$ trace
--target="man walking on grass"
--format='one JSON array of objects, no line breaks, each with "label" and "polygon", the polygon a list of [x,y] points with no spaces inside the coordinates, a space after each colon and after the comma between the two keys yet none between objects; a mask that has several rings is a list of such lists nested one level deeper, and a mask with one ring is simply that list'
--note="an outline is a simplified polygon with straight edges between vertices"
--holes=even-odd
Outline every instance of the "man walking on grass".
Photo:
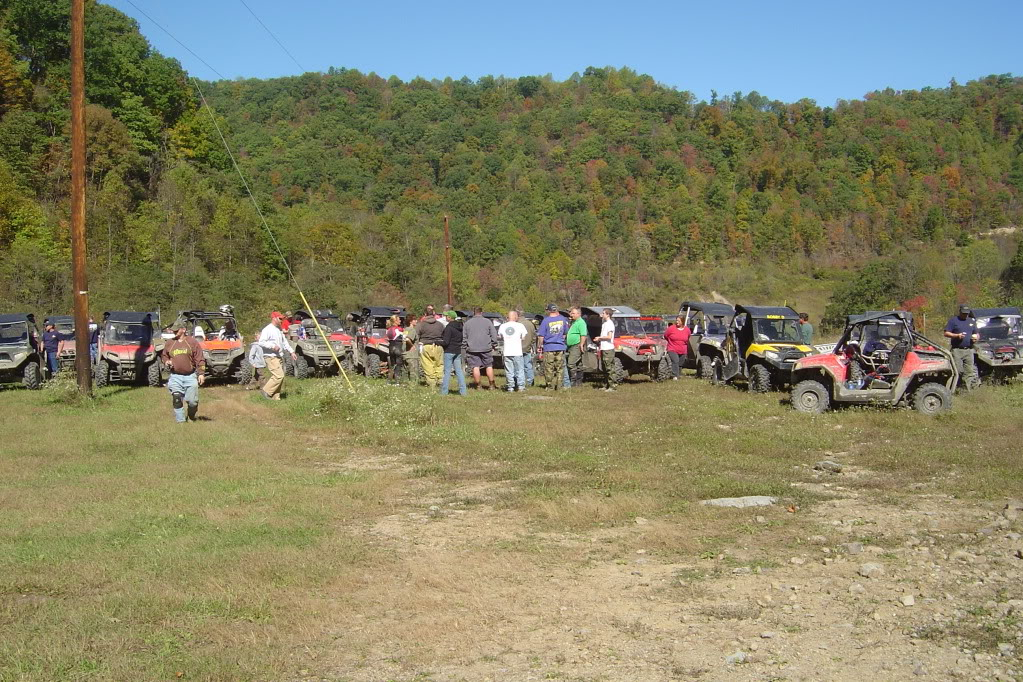
[{"label": "man walking on grass", "polygon": [[270,377],[263,386],[262,394],[266,399],[279,400],[284,380],[283,355],[286,351],[295,360],[296,356],[293,348],[290,344],[282,331],[284,317],[278,312],[274,312],[271,316],[271,322],[261,331],[257,343],[262,347],[264,361]]},{"label": "man walking on grass", "polygon": [[528,336],[527,328],[518,321],[518,312],[509,310],[507,320],[498,328],[498,335],[503,341],[502,354],[504,362],[508,392],[519,391],[524,391],[526,387],[526,380],[524,362],[524,350],[523,345]]},{"label": "man walking on grass", "polygon": [[583,356],[587,339],[587,326],[581,315],[581,309],[577,306],[573,306],[570,310],[570,316],[572,321],[566,336],[567,354],[567,361],[571,387],[577,388],[582,386],[583,376]]},{"label": "man walking on grass", "polygon": [[444,352],[442,348],[442,336],[445,326],[438,318],[432,305],[426,307],[426,313],[416,326],[416,332],[420,345],[420,364],[427,384],[430,388],[437,389],[440,385],[442,377],[442,367],[444,359]]},{"label": "man walking on grass", "polygon": [[614,311],[610,308],[604,308],[601,313],[601,328],[600,335],[593,340],[599,344],[599,354],[604,384],[603,391],[615,391],[615,382],[613,374],[613,369],[615,357],[614,342],[616,332],[612,317]]},{"label": "man walking on grass", "polygon": [[496,329],[491,321],[483,316],[483,309],[477,306],[473,310],[473,317],[463,324],[463,350],[467,353],[466,358],[467,365],[472,371],[474,388],[480,389],[481,369],[485,370],[488,383],[488,390],[496,388],[493,370],[493,351],[498,341],[498,335]]},{"label": "man walking on grass", "polygon": [[539,348],[538,357],[543,361],[545,381],[545,390],[558,390],[562,381],[562,375],[565,370],[565,361],[566,339],[568,328],[568,321],[559,313],[556,305],[549,303],[546,307],[547,314],[537,333],[539,341]]},{"label": "man walking on grass", "polygon": [[172,406],[177,423],[184,423],[188,420],[196,421],[199,397],[198,390],[205,380],[205,362],[201,344],[194,338],[186,335],[186,325],[180,321],[173,329],[174,338],[166,342],[161,353],[161,360],[169,371],[167,387],[172,396]]}]

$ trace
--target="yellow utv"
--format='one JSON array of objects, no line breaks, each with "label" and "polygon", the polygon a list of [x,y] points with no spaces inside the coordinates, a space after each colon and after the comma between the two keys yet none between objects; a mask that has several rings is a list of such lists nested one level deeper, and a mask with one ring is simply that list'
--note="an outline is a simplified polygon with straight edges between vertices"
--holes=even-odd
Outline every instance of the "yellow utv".
[{"label": "yellow utv", "polygon": [[790,383],[792,369],[796,361],[815,352],[813,348],[803,344],[799,330],[798,314],[789,307],[769,307],[736,305],[735,314],[722,343],[720,356],[715,358],[712,377],[715,383],[745,382],[751,392],[766,392],[772,389],[780,389]]}]

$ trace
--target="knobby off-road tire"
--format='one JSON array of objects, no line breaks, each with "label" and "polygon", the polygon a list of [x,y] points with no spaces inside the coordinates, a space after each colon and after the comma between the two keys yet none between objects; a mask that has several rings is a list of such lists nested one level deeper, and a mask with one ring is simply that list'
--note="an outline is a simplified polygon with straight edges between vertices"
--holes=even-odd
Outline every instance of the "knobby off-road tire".
[{"label": "knobby off-road tire", "polygon": [[295,376],[295,362],[290,358],[292,357],[286,355],[282,359],[284,370],[285,376]]},{"label": "knobby off-road tire", "polygon": [[341,362],[341,365],[345,372],[352,372],[355,366],[354,358],[352,352],[347,352],[342,355],[338,357]]},{"label": "knobby off-road tire", "polygon": [[381,365],[380,357],[376,354],[367,352],[365,367],[365,376],[368,378],[380,378],[380,363]]},{"label": "knobby off-road tire", "polygon": [[41,388],[42,378],[41,369],[38,362],[30,361],[24,365],[22,382],[26,389],[35,390]]},{"label": "knobby off-road tire", "polygon": [[158,387],[162,386],[162,369],[159,361],[153,361],[147,369],[147,384],[151,387]]},{"label": "knobby off-road tire", "polygon": [[709,356],[704,356],[700,355],[698,359],[697,364],[697,374],[698,378],[708,381],[713,381],[715,369],[714,366],[714,359]]},{"label": "knobby off-road tire", "polygon": [[853,360],[848,364],[847,381],[854,381],[859,382],[865,377],[865,373],[863,368],[857,361]]},{"label": "knobby off-road tire", "polygon": [[952,394],[947,387],[941,384],[930,382],[922,385],[915,390],[912,395],[912,405],[919,413],[931,416],[944,412],[951,408],[952,400]]},{"label": "knobby off-road tire", "polygon": [[768,392],[771,388],[771,374],[769,368],[764,365],[758,364],[750,365],[748,383],[750,392],[763,393]]},{"label": "knobby off-road tire", "polygon": [[656,370],[655,381],[662,382],[668,380],[672,377],[671,363],[669,357],[665,356],[659,362]]},{"label": "knobby off-road tire", "polygon": [[102,359],[99,359],[94,367],[93,377],[94,385],[97,387],[104,387],[110,384],[110,372],[108,362]]},{"label": "knobby off-road tire", "polygon": [[[613,363],[611,374],[612,379],[615,385],[620,385],[629,377],[629,373],[625,368],[620,358],[615,357]],[[561,381],[561,377],[559,377],[557,381]]]},{"label": "knobby off-road tire", "polygon": [[815,380],[805,380],[796,384],[791,393],[791,402],[794,409],[800,412],[810,414],[819,414],[824,412],[829,408],[830,398],[827,387]]},{"label": "knobby off-road tire", "polygon": [[294,372],[295,377],[299,379],[305,379],[311,376],[312,372],[312,368],[307,358],[303,354],[298,353],[294,362],[295,367]]},{"label": "knobby off-road tire", "polygon": [[254,369],[253,367],[246,358],[242,358],[234,374],[234,377],[237,382],[242,385],[246,385],[250,383],[254,376]]}]

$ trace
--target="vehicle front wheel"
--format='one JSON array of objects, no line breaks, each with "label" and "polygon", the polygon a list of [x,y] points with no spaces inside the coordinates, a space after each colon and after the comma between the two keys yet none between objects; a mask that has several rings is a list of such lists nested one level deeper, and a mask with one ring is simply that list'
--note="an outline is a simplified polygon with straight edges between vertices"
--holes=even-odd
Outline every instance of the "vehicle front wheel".
[{"label": "vehicle front wheel", "polygon": [[297,379],[307,379],[311,374],[311,367],[307,358],[301,354],[297,354],[294,362],[295,366],[294,374]]},{"label": "vehicle front wheel", "polygon": [[97,387],[104,387],[108,385],[110,381],[110,373],[107,361],[99,359],[94,367],[94,385]]},{"label": "vehicle front wheel", "polygon": [[615,357],[613,362],[612,371],[612,379],[615,385],[620,385],[628,378],[629,374],[620,358]]},{"label": "vehicle front wheel", "polygon": [[655,380],[659,382],[669,380],[672,376],[671,363],[669,357],[665,355],[660,361],[657,366]]},{"label": "vehicle front wheel", "polygon": [[922,385],[913,392],[912,399],[912,406],[920,413],[931,416],[939,414],[951,408],[952,400],[951,391],[944,385],[931,382]]},{"label": "vehicle front wheel", "polygon": [[829,408],[830,398],[827,387],[815,380],[805,380],[800,382],[792,389],[791,402],[794,409],[800,412],[811,414],[821,414]]},{"label": "vehicle front wheel", "polygon": [[25,364],[23,371],[23,377],[22,382],[26,389],[35,390],[40,388],[42,380],[42,376],[40,366],[38,362],[30,361]]},{"label": "vehicle front wheel", "polygon": [[365,376],[368,378],[380,378],[380,357],[374,353],[367,353],[365,367]]},{"label": "vehicle front wheel", "polygon": [[163,384],[161,366],[159,361],[154,361],[149,366],[147,370],[147,384],[151,387],[159,387]]},{"label": "vehicle front wheel", "polygon": [[698,358],[697,365],[697,374],[698,378],[708,381],[712,381],[714,377],[714,359],[709,356],[701,356]]},{"label": "vehicle front wheel", "polygon": [[754,364],[749,369],[749,391],[760,393],[765,393],[769,391],[771,387],[771,374],[769,368],[764,365],[758,364]]},{"label": "vehicle front wheel", "polygon": [[242,358],[234,375],[237,382],[242,385],[246,385],[250,383],[254,376],[254,368],[248,360],[247,358]]}]

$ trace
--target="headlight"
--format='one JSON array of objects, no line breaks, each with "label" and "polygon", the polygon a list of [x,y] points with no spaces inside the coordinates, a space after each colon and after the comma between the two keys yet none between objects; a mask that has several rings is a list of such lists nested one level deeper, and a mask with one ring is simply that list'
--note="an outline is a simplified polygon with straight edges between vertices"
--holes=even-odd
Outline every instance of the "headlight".
[{"label": "headlight", "polygon": [[13,363],[19,364],[22,360],[28,356],[28,351],[24,351],[19,353],[14,354],[13,359]]},{"label": "headlight", "polygon": [[983,356],[984,357],[992,357],[993,355],[991,351],[990,350],[982,349],[983,350],[979,350],[979,355]]},{"label": "headlight", "polygon": [[777,352],[769,350],[765,352],[765,356],[769,359],[776,361],[780,359],[780,355]]}]

